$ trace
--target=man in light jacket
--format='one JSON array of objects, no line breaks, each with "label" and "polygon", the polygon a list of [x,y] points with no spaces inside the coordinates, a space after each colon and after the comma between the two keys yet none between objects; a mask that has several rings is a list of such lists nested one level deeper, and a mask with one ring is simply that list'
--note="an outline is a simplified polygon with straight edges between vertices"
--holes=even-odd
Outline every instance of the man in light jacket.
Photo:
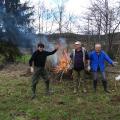
[{"label": "man in light jacket", "polygon": [[94,81],[93,79],[93,85],[95,92],[96,92],[98,77],[98,72],[101,72],[102,76],[102,82],[104,89],[105,92],[109,93],[109,91],[107,89],[107,81],[105,73],[105,61],[106,61],[113,66],[114,66],[114,63],[111,59],[101,48],[101,44],[95,44],[95,50],[93,50],[90,54],[89,59],[90,57],[90,63],[91,69],[93,73],[93,77]]},{"label": "man in light jacket", "polygon": [[81,42],[78,41],[74,43],[74,48],[71,53],[70,56],[72,62],[72,66],[73,72],[72,72],[74,84],[74,93],[77,93],[79,90],[79,88],[80,82],[83,88],[83,92],[86,92],[86,88],[85,75],[85,67],[89,60],[89,56],[85,48],[82,47]]}]

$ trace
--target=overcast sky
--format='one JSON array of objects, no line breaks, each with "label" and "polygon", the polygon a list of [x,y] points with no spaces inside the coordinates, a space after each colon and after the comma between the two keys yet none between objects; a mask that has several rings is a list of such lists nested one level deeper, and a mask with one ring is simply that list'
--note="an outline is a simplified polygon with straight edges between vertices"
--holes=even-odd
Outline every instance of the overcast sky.
[{"label": "overcast sky", "polygon": [[[65,8],[68,13],[72,13],[76,15],[77,15],[85,11],[85,10],[90,4],[90,0],[66,0],[65,4]],[[58,3],[62,0],[30,0],[31,4],[35,6],[38,6],[36,5],[40,2],[38,1],[44,1],[45,4],[47,8],[53,8],[57,5],[55,4]],[[21,2],[24,2],[25,0],[21,0]],[[29,0],[26,0],[27,1]]]},{"label": "overcast sky", "polygon": [[[71,13],[72,13],[76,15],[80,13],[83,13],[87,7],[88,8],[90,5],[90,1],[92,0],[64,0],[63,1],[67,1],[65,3],[65,7],[68,12]],[[44,1],[45,5],[49,8],[52,8],[56,6],[56,3],[60,3],[60,1],[62,1],[62,0],[25,0],[21,0],[21,2],[28,1],[30,1],[32,5],[37,6],[37,5],[39,2],[40,1]],[[110,5],[114,5],[115,2],[120,0],[107,0],[112,4]]]},{"label": "overcast sky", "polygon": [[[41,1],[41,3],[44,2],[44,6],[48,9],[56,8],[58,4],[62,1],[66,1],[64,2],[65,8],[66,13],[71,14],[74,16],[80,16],[79,18],[82,18],[80,17],[86,14],[87,9],[90,5],[91,4],[90,1],[92,0],[19,0],[24,3],[25,1],[29,1],[31,6],[34,6],[36,14],[38,10],[38,6]],[[107,0],[109,1],[109,5],[115,6],[114,5],[115,2],[116,4],[116,1],[120,1],[120,0]],[[38,19],[35,19],[36,29],[38,25]],[[82,22],[81,24],[81,20],[78,20],[78,24],[82,25],[84,23]],[[55,23],[53,26],[55,30],[57,27],[58,27],[56,23],[56,26]],[[50,28],[51,24],[51,22],[49,22],[48,28]],[[44,21],[45,23],[45,20]]]},{"label": "overcast sky", "polygon": [[[64,2],[65,8],[66,13],[71,14],[75,16],[81,16],[83,13],[84,15],[84,13],[89,6],[90,4],[90,0],[64,0],[62,1],[66,1]],[[28,1],[29,1],[31,5],[35,7],[35,11],[37,14],[38,9],[38,5],[40,1],[42,2],[43,1],[46,8],[50,9],[52,8],[56,8],[57,6],[62,0],[21,0],[21,2],[25,3],[23,2]],[[37,27],[38,25],[38,19],[35,19],[35,23]],[[56,29],[58,26],[54,24],[53,27],[53,29]],[[48,26],[52,26],[51,25],[51,24],[50,22]],[[50,27],[48,27],[49,30]],[[44,21],[45,23],[45,20]]]}]

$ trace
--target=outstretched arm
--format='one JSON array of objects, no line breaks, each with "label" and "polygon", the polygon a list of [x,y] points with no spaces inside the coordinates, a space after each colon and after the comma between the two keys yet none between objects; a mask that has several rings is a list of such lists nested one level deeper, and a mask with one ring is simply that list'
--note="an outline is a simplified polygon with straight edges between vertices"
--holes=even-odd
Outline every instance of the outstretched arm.
[{"label": "outstretched arm", "polygon": [[104,52],[104,57],[105,59],[109,64],[114,65],[114,63],[110,57],[105,53]]},{"label": "outstretched arm", "polygon": [[46,54],[47,56],[52,55],[57,52],[58,49],[56,49],[51,52],[46,51]]},{"label": "outstretched arm", "polygon": [[46,54],[47,56],[52,55],[57,52],[57,51],[59,48],[58,44],[57,46],[56,44],[55,50],[54,50],[51,52],[46,51]]}]

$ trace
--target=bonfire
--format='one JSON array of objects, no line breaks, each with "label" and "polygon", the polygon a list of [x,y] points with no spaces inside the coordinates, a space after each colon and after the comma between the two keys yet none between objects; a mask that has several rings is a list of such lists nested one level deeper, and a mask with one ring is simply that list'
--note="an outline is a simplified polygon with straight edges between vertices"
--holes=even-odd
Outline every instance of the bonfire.
[{"label": "bonfire", "polygon": [[61,81],[64,73],[67,73],[68,69],[69,71],[70,65],[70,59],[69,54],[67,50],[68,49],[63,49],[63,51],[61,55],[59,55],[59,60],[58,65],[54,68],[54,72],[59,74],[58,77],[60,77],[60,81]]}]

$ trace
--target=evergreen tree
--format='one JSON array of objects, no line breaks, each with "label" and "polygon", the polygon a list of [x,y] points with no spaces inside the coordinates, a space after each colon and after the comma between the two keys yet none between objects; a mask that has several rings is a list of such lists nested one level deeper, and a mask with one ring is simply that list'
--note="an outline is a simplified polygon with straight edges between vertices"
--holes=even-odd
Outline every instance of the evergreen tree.
[{"label": "evergreen tree", "polygon": [[34,12],[33,11],[33,7],[29,7],[29,3],[24,2],[26,3],[21,4],[20,0],[0,0],[0,55],[4,56],[6,62],[7,61],[14,61],[15,57],[20,54],[19,49],[18,51],[18,46],[21,47],[30,47],[32,46],[32,42],[33,38],[32,36],[34,32],[33,26],[32,28],[31,25],[33,21],[32,17]]},{"label": "evergreen tree", "polygon": [[33,7],[29,7],[29,5],[30,4],[26,3],[21,4],[20,1],[21,0],[1,0],[0,5],[0,27],[1,31],[5,33],[5,37],[9,40],[16,44],[20,44],[21,41],[24,44],[26,44],[26,41],[29,45],[30,41],[28,41],[28,36],[26,36],[28,32],[35,30],[31,26],[32,21],[33,23],[33,19],[31,19],[33,15]]}]

